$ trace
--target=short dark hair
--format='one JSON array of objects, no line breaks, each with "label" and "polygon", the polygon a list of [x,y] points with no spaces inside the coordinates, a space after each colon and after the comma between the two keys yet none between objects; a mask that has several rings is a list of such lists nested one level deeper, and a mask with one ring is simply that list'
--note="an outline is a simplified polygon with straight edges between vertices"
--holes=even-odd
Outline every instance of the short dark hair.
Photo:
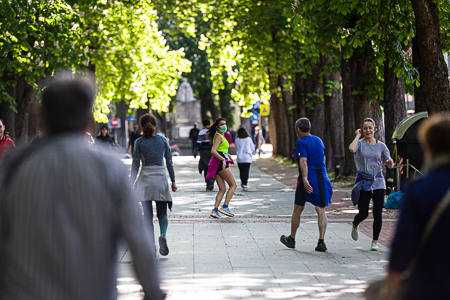
[{"label": "short dark hair", "polygon": [[211,121],[207,119],[202,121],[202,125],[205,127],[209,126],[211,123],[209,122]]},{"label": "short dark hair", "polygon": [[304,117],[297,119],[295,126],[301,130],[301,131],[306,133],[310,132],[311,128],[311,124],[308,118]]},{"label": "short dark hair", "polygon": [[423,148],[425,148],[429,150],[433,156],[445,155],[450,156],[450,139],[447,137],[450,137],[450,113],[445,113],[435,114],[423,122],[419,128],[418,132],[418,136]]},{"label": "short dark hair", "polygon": [[249,137],[249,135],[246,129],[242,127],[238,129],[237,134],[238,138],[244,138]]},{"label": "short dark hair", "polygon": [[64,79],[54,79],[43,89],[42,96],[42,109],[43,119],[49,134],[54,134],[74,132],[83,132],[86,128],[92,117],[92,112],[95,95],[95,92],[92,86],[86,79],[80,78],[68,78]]}]

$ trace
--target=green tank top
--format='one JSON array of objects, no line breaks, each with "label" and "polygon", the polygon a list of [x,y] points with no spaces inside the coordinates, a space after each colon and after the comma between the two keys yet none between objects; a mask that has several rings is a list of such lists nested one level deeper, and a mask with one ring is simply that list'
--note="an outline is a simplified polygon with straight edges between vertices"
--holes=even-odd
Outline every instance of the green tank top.
[{"label": "green tank top", "polygon": [[222,141],[218,148],[217,149],[218,152],[222,152],[228,154],[229,144],[226,138],[221,134],[217,132],[216,132],[214,136],[213,144],[216,137],[216,135],[220,135],[222,137]]}]

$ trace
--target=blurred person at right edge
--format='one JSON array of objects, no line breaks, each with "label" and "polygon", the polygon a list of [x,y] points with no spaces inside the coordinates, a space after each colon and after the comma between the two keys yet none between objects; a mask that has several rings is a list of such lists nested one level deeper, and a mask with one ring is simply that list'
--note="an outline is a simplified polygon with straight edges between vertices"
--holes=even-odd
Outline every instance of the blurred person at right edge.
[{"label": "blurred person at right edge", "polygon": [[[380,299],[392,300],[401,298],[410,300],[429,299],[450,299],[450,204],[450,112],[433,115],[422,123],[418,131],[419,141],[424,151],[425,165],[424,164],[425,174],[416,181],[409,184],[402,199],[399,218],[394,238],[392,242],[387,276],[380,290]],[[424,233],[430,219],[437,221],[427,234]]]},{"label": "blurred person at right edge", "polygon": [[5,132],[6,128],[5,124],[4,124],[3,120],[0,119],[0,160],[6,151],[10,149],[15,148],[15,145],[13,140],[7,136]]},{"label": "blurred person at right edge", "polygon": [[165,295],[161,290],[151,233],[147,230],[139,210],[137,199],[129,178],[127,169],[118,157],[89,145],[84,135],[93,117],[93,107],[95,92],[92,82],[69,73],[47,83],[42,92],[42,114],[46,132],[43,137],[13,152],[7,154],[0,168],[0,299],[29,300],[110,300],[117,299],[118,251],[119,241],[125,241],[133,258],[134,269],[145,294],[145,299],[157,300],[164,299]]},{"label": "blurred person at right edge", "polygon": [[212,145],[210,140],[208,136],[208,131],[210,127],[210,120],[203,120],[202,125],[203,123],[203,129],[200,130],[197,141],[200,158],[198,165],[198,169],[200,174],[203,172],[205,180],[206,186],[206,191],[213,191],[215,179],[211,178],[207,180],[206,178],[208,171],[208,165],[211,158],[211,153]]},{"label": "blurred person at right edge", "polygon": [[247,186],[249,175],[250,167],[253,159],[253,155],[255,152],[255,146],[251,138],[245,128],[239,128],[237,132],[237,137],[235,140],[237,151],[237,160],[238,166],[240,173],[241,186],[244,191],[248,191],[248,184]]}]

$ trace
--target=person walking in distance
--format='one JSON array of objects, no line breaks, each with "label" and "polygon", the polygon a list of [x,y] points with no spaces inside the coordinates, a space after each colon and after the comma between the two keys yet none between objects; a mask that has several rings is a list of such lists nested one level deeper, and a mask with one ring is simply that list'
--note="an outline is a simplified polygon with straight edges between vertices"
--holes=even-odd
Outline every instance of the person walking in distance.
[{"label": "person walking in distance", "polygon": [[132,154],[134,150],[134,144],[137,139],[142,136],[138,124],[134,124],[133,129],[134,130],[129,132],[129,136],[128,151]]},{"label": "person walking in distance", "polygon": [[[226,119],[222,118],[218,118],[209,129],[208,134],[213,143],[211,151],[212,156],[209,163],[208,168],[207,180],[214,177],[218,185],[219,190],[216,196],[214,207],[209,217],[216,218],[220,218],[220,213],[230,217],[234,216],[229,207],[229,204],[233,196],[237,186],[229,165],[234,163],[232,159],[228,154],[229,144],[223,134],[227,131]],[[219,206],[226,191],[225,202],[219,210]],[[225,182],[230,186],[227,192]]]},{"label": "person walking in distance", "polygon": [[108,127],[106,125],[102,125],[99,132],[98,136],[96,138],[99,144],[109,147],[113,147],[115,144],[113,137],[110,135]]},{"label": "person walking in distance", "polygon": [[237,137],[235,140],[237,151],[237,161],[240,173],[241,186],[244,192],[249,190],[247,185],[249,176],[250,167],[253,159],[253,155],[255,151],[255,146],[251,138],[245,128],[239,128],[237,133]]},{"label": "person walking in distance", "polygon": [[295,238],[297,230],[300,224],[301,216],[307,201],[314,205],[318,216],[319,238],[318,243],[315,250],[324,253],[327,249],[324,239],[327,225],[327,219],[325,207],[329,206],[332,195],[332,190],[331,183],[327,176],[325,164],[324,145],[322,141],[319,137],[310,134],[311,126],[309,119],[305,118],[301,118],[296,121],[295,127],[299,138],[296,143],[296,157],[298,160],[299,170],[299,174],[295,196],[295,202],[291,222],[291,234],[287,236],[282,235],[279,241],[289,248],[295,248]]},{"label": "person walking in distance", "polygon": [[0,119],[0,159],[1,159],[4,153],[9,149],[15,148],[15,144],[13,140],[7,136],[5,132],[6,128],[4,123],[3,120]]},{"label": "person walking in distance", "polygon": [[191,140],[192,152],[192,153],[195,159],[198,153],[198,150],[197,145],[198,147],[197,141],[199,133],[200,130],[197,127],[197,123],[194,123],[192,128],[189,133],[189,139]]},{"label": "person walking in distance", "polygon": [[383,142],[376,140],[374,136],[376,129],[375,121],[370,118],[365,118],[362,125],[362,133],[363,137],[361,140],[361,129],[356,130],[356,136],[349,146],[349,150],[354,153],[354,157],[357,173],[355,184],[352,190],[352,201],[354,205],[358,205],[358,214],[354,217],[351,235],[352,239],[356,241],[359,237],[358,230],[358,225],[368,216],[370,199],[373,203],[373,214],[374,218],[373,227],[373,239],[371,245],[371,250],[374,251],[378,250],[378,240],[382,226],[382,211],[384,204],[384,197],[386,188],[385,181],[383,174],[383,165],[386,164],[391,168],[395,165],[390,155],[388,148]]},{"label": "person walking in distance", "polygon": [[208,131],[210,127],[210,120],[203,120],[202,125],[203,123],[203,129],[200,130],[198,137],[197,142],[200,158],[198,165],[198,169],[200,174],[203,172],[205,180],[206,186],[206,191],[213,191],[214,187],[214,178],[210,178],[208,181],[206,178],[208,171],[208,165],[211,158],[211,152],[212,146],[211,141],[208,136]]},{"label": "person walking in distance", "polygon": [[84,134],[93,116],[92,112],[95,94],[91,84],[82,78],[73,78],[71,72],[66,78],[56,79],[46,85],[42,92],[42,115],[47,134],[28,145],[9,153],[0,169],[0,266],[0,299],[28,300],[33,299],[63,299],[68,300],[91,299],[117,300],[117,289],[116,284],[119,241],[125,241],[133,258],[134,269],[145,294],[145,299],[164,299],[165,295],[160,288],[160,283],[151,234],[147,229],[140,214],[136,196],[128,176],[128,171],[119,158],[105,151],[101,151],[87,142]]},{"label": "person walking in distance", "polygon": [[159,248],[160,254],[164,256],[169,254],[166,236],[168,226],[167,207],[172,208],[172,198],[170,193],[164,165],[164,159],[165,159],[168,172],[172,183],[171,188],[174,193],[178,189],[175,180],[175,176],[170,148],[168,141],[164,136],[157,134],[157,120],[155,116],[151,114],[143,114],[140,119],[140,124],[144,135],[136,140],[133,155],[131,178],[135,180],[137,176],[139,168],[142,161],[142,168],[135,183],[138,190],[143,194],[142,205],[151,231],[153,231],[153,206],[152,202],[155,202],[157,215],[160,227]]}]

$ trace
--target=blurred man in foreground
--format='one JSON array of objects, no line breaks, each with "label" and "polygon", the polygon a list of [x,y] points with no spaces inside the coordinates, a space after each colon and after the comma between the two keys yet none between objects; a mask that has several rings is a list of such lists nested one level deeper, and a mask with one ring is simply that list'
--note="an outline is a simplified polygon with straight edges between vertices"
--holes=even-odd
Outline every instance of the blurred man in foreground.
[{"label": "blurred man in foreground", "polygon": [[47,132],[46,136],[5,158],[5,162],[0,168],[0,299],[93,299],[116,299],[117,256],[119,239],[123,238],[127,243],[132,255],[137,276],[145,293],[145,299],[164,299],[165,295],[160,289],[151,235],[145,229],[125,167],[119,160],[89,146],[84,136],[85,130],[92,118],[92,109],[94,98],[94,90],[86,80],[69,78],[52,81],[42,92],[42,113]]}]

